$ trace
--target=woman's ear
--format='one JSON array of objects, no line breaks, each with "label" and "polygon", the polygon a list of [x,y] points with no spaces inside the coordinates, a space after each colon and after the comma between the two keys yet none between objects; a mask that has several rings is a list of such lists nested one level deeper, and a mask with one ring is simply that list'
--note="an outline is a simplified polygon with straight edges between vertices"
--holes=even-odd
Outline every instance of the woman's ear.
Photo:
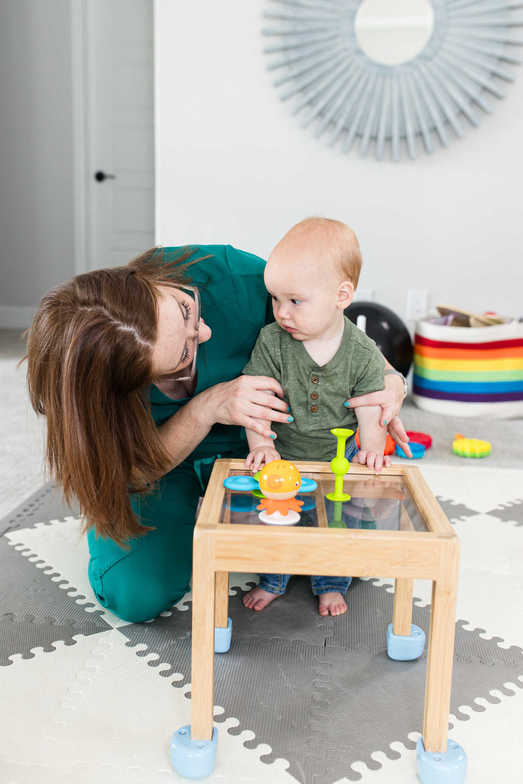
[{"label": "woman's ear", "polygon": [[339,284],[337,294],[337,307],[341,310],[345,310],[352,302],[354,295],[355,290],[352,282],[348,280],[344,280]]}]

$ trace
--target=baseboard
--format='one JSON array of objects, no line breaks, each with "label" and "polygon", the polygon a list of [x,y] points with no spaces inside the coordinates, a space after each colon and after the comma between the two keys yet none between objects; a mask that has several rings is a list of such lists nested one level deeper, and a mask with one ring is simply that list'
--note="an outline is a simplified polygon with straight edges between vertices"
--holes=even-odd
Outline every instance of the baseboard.
[{"label": "baseboard", "polygon": [[33,320],[37,307],[27,307],[0,305],[0,328],[7,329],[24,329],[30,326]]}]

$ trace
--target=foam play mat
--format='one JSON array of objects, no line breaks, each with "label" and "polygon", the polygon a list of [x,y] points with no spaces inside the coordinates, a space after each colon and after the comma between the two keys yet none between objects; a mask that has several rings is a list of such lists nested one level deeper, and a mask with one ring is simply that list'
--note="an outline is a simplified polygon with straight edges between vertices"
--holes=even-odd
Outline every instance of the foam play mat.
[{"label": "foam play mat", "polygon": [[[170,768],[168,749],[172,731],[190,721],[191,594],[167,612],[143,625],[123,622],[97,604],[87,580],[87,547],[77,510],[65,507],[57,489],[51,484],[43,486],[0,523],[0,673],[3,701],[0,753],[3,780],[11,784],[71,782],[163,782],[182,781]],[[415,744],[421,730],[426,659],[400,663],[387,658],[385,630],[392,616],[393,588],[387,577],[354,580],[347,595],[348,613],[334,618],[319,617],[307,577],[292,578],[287,594],[258,614],[243,608],[241,594],[256,582],[256,575],[231,574],[229,611],[234,627],[231,651],[215,657],[215,718],[220,737],[216,770],[206,781],[329,784],[357,781],[381,784],[415,784]],[[450,735],[464,747],[469,759],[468,782],[482,784],[497,778],[501,758],[504,784],[523,781],[523,758],[520,747],[523,707],[523,473],[517,470],[426,466],[422,470],[461,540],[461,571],[456,630]],[[413,622],[428,632],[430,613],[430,583],[416,580]]]}]

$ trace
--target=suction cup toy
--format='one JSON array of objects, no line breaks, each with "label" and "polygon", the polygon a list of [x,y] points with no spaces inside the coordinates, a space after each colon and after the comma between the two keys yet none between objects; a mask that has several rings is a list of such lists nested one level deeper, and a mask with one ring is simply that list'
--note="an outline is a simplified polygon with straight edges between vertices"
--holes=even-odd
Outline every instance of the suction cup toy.
[{"label": "suction cup toy", "polygon": [[343,478],[349,469],[350,465],[349,461],[345,458],[345,449],[347,439],[354,434],[354,430],[343,428],[334,428],[329,431],[337,437],[337,455],[330,462],[331,471],[335,474],[335,491],[326,495],[329,500],[336,501],[346,501],[350,500],[351,496],[343,491]]}]

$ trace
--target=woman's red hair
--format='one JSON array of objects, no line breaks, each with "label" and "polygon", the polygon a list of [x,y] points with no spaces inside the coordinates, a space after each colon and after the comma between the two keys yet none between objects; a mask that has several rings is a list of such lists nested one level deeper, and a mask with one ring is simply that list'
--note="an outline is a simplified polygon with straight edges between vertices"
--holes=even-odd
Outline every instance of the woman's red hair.
[{"label": "woman's red hair", "polygon": [[27,337],[28,385],[31,402],[36,412],[47,418],[46,458],[52,474],[62,486],[66,501],[75,496],[86,519],[86,528],[95,527],[98,533],[123,544],[131,537],[143,535],[150,529],[142,525],[132,511],[128,492],[147,493],[162,475],[172,468],[172,461],[162,443],[150,411],[147,392],[153,379],[151,356],[157,329],[157,286],[187,284],[186,269],[194,262],[184,263],[194,251],[187,249],[169,262],[161,249],[151,249],[124,267],[97,270],[79,275],[48,293],[41,302]]}]

